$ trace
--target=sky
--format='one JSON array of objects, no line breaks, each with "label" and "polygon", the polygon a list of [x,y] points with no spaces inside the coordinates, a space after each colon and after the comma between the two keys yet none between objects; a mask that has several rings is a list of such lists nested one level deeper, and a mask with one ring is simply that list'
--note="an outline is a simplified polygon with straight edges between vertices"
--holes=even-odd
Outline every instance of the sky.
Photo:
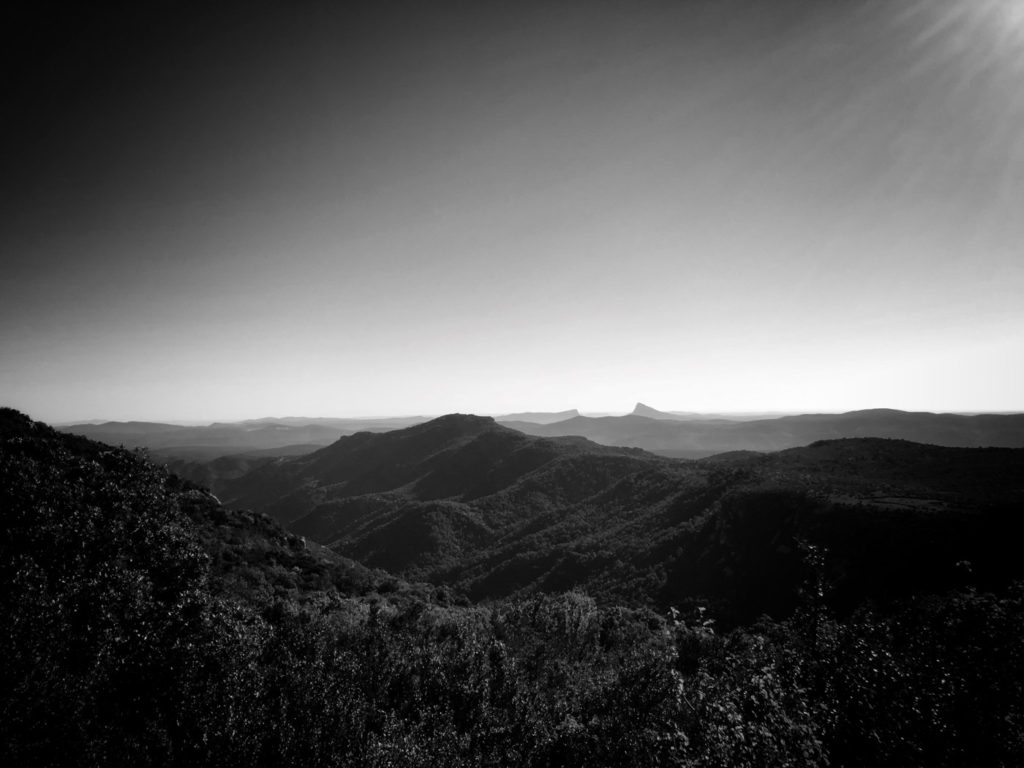
[{"label": "sky", "polygon": [[156,2],[91,5],[71,18],[34,2],[15,7],[6,23],[29,52],[3,62],[9,93],[0,176],[0,402],[42,420],[230,420],[274,415],[369,416],[538,410],[629,411],[637,400],[668,411],[842,411],[872,407],[971,412],[1024,409],[1024,0],[606,0],[327,3],[307,2]]}]

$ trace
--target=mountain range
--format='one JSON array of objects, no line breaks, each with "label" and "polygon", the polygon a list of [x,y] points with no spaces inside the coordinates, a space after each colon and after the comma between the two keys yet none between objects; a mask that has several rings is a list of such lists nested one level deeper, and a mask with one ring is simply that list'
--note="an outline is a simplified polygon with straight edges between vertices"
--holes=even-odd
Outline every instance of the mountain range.
[{"label": "mountain range", "polygon": [[155,422],[111,422],[78,424],[62,426],[63,431],[125,448],[147,448],[154,456],[201,460],[208,460],[231,454],[248,454],[271,451],[277,455],[314,450],[318,447],[330,444],[342,436],[360,431],[380,431],[400,428],[424,421],[425,417],[370,419],[292,418],[267,418],[227,423],[220,422],[202,426],[186,426]]},{"label": "mountain range", "polygon": [[[227,503],[135,453],[51,429],[0,407],[0,605],[8,621],[1,636],[0,754],[9,765],[121,765],[789,765],[793,766],[1020,765],[1022,752],[1024,599],[1020,584],[1024,449],[950,448],[879,438],[845,438],[767,454],[741,450],[693,462],[571,438],[531,437],[479,416],[452,415],[391,432],[351,434],[305,456],[272,458],[229,481],[238,497],[288,520],[291,533],[265,514]],[[400,574],[366,567],[342,552],[355,552]]]},{"label": "mountain range", "polygon": [[[771,415],[767,414],[706,414],[660,411],[638,402],[631,413],[623,416],[583,416],[575,409],[558,412],[524,412],[494,417],[499,423],[527,434],[542,437],[582,436],[602,445],[640,448],[672,458],[700,458],[734,450],[774,451],[804,445],[817,440],[850,437],[881,437],[954,447],[1024,447],[1024,414],[941,414],[883,409],[853,411],[840,414]],[[65,431],[126,448],[146,448],[154,457],[170,463],[175,471],[199,471],[185,466],[230,456],[230,463],[251,467],[262,458],[309,453],[342,437],[360,432],[385,432],[427,422],[427,416],[370,419],[314,418],[270,418],[196,426],[146,422],[111,422],[78,424],[61,427]],[[211,481],[220,475],[210,472]]]},{"label": "mountain range", "polygon": [[849,605],[963,583],[965,562],[977,583],[1000,584],[1024,576],[1012,547],[1019,535],[1024,467],[1024,415],[913,413],[888,409],[754,418],[749,415],[699,415],[661,412],[639,403],[632,414],[615,417],[527,413],[495,418],[456,414],[429,420],[268,419],[195,427],[133,422],[65,427],[114,444],[144,446],[172,472],[212,489],[227,506],[266,513],[293,532],[352,560],[409,579],[453,588],[472,599],[492,599],[580,587],[603,600],[664,607],[699,602],[715,605],[718,616],[747,622],[761,612],[783,615],[792,608],[803,571],[803,545],[827,547],[836,601]]},{"label": "mountain range", "polygon": [[[1024,524],[1019,514],[1024,497],[1024,449],[947,447],[879,437],[829,439],[775,452],[731,451],[698,460],[673,459],[636,448],[603,445],[579,436],[541,437],[514,430],[489,417],[455,414],[384,432],[361,431],[300,455],[234,455],[207,462],[179,462],[173,470],[191,482],[210,481],[225,508],[265,513],[305,540],[351,562],[452,589],[474,600],[583,588],[604,601],[665,607],[696,602],[716,605],[717,615],[747,622],[761,612],[783,615],[794,605],[806,545],[825,548],[836,602],[852,606],[867,597],[880,600],[969,582],[992,587],[1024,576],[1015,548]],[[935,417],[941,423],[992,425],[1013,417]],[[868,414],[893,422],[892,412],[858,412],[828,419],[863,425]],[[164,433],[163,425],[121,424],[119,435]],[[788,417],[787,423],[819,428],[824,417]],[[922,423],[917,414],[906,414],[908,422]],[[257,432],[268,425],[249,423]]]},{"label": "mountain range", "polygon": [[[363,432],[383,432],[403,428],[428,421],[430,417],[421,416],[378,418],[346,418],[270,417],[233,422],[218,422],[206,425],[187,425],[156,422],[128,421],[92,422],[63,425],[60,430],[116,446],[147,449],[154,457],[181,464],[189,462],[207,462],[222,457],[251,461],[262,456],[294,455],[309,452],[330,444],[342,436]],[[510,414],[499,418],[533,424],[547,424],[568,419],[580,414],[574,410],[553,413],[537,412]]]},{"label": "mountain range", "polygon": [[634,412],[623,416],[592,417],[580,416],[550,424],[540,425],[522,421],[502,420],[503,424],[528,434],[547,437],[571,435],[582,436],[601,444],[642,448],[666,456],[681,458],[700,458],[734,450],[775,451],[805,445],[818,440],[857,437],[891,438],[952,447],[1024,447],[1024,414],[988,414],[970,415],[911,412],[889,409],[858,410],[840,414],[806,414],[740,420],[735,417],[711,417],[664,413],[639,404]]},{"label": "mountain range", "polygon": [[604,600],[665,606],[704,600],[718,605],[717,615],[746,621],[763,612],[783,614],[792,608],[802,571],[802,548],[807,542],[827,549],[837,602],[854,605],[867,596],[881,601],[919,590],[960,584],[966,567],[979,583],[993,584],[1024,576],[1014,551],[1022,526],[1024,449],[943,447],[882,438],[841,438],[772,453],[733,452],[697,461],[675,460],[633,448],[603,446],[580,437],[532,437],[484,417],[453,414],[399,431],[350,435],[308,455],[276,459],[219,486],[222,502],[266,513],[296,533],[357,561],[409,578],[453,586],[476,600],[581,587]]}]

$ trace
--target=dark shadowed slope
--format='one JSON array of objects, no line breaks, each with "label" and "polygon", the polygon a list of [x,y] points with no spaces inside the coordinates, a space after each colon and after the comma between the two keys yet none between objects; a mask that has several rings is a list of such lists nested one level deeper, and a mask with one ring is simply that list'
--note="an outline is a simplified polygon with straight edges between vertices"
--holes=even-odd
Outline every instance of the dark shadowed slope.
[{"label": "dark shadowed slope", "polygon": [[1024,449],[957,449],[881,439],[850,439],[824,442],[771,455],[734,455],[671,468],[652,468],[623,479],[604,492],[575,503],[508,534],[489,551],[479,553],[446,574],[479,596],[519,589],[561,589],[583,582],[592,593],[624,599],[648,599],[659,605],[682,605],[696,598],[717,602],[719,613],[747,620],[764,611],[779,616],[792,609],[803,570],[801,540],[826,547],[836,605],[851,607],[867,597],[882,600],[961,585],[967,577],[978,585],[997,586],[1024,575],[1016,550],[1024,525]]},{"label": "dark shadowed slope", "polygon": [[317,503],[328,498],[387,493],[422,501],[441,499],[469,501],[500,491],[537,469],[556,460],[587,454],[615,457],[636,462],[664,462],[657,457],[635,450],[610,448],[577,438],[540,439],[499,425],[490,417],[454,414],[406,429],[380,434],[365,432],[341,438],[330,446],[309,455],[276,461],[225,489],[226,497],[246,506],[266,509],[287,522],[307,513]]},{"label": "dark shadowed slope", "polygon": [[337,443],[310,455],[275,462],[225,485],[225,500],[265,511],[304,535],[358,557],[372,565],[423,575],[459,565],[503,541],[510,546],[532,525],[548,526],[547,517],[557,517],[587,498],[605,493],[624,478],[652,471],[679,474],[695,474],[681,464],[636,450],[604,447],[578,438],[540,439],[504,427],[485,417],[450,415],[404,430],[383,434],[362,433],[340,439]]},{"label": "dark shadowed slope", "polygon": [[[191,600],[195,589],[246,603],[279,599],[315,601],[375,592],[386,582],[390,591],[409,589],[389,575],[374,571],[284,530],[277,522],[260,513],[226,507],[204,489],[168,473],[139,455],[78,436],[59,432],[12,409],[0,408],[0,548],[6,585],[18,569],[30,574],[49,571],[55,574],[51,587],[72,593],[108,581],[111,592],[103,597],[115,601],[165,600],[172,585],[180,586]],[[146,605],[162,616],[167,606]]]}]

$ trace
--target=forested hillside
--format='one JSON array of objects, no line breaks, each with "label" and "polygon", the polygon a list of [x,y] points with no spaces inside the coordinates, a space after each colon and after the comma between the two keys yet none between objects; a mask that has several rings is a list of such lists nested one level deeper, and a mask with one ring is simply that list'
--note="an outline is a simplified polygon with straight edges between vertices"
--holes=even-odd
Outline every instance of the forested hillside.
[{"label": "forested hillside", "polygon": [[[967,572],[959,587],[904,595],[881,608],[863,604],[839,617],[829,607],[831,551],[798,541],[798,599],[786,620],[761,619],[723,634],[712,610],[655,610],[595,600],[578,589],[472,604],[445,585],[413,584],[342,558],[286,532],[266,515],[225,507],[202,489],[168,475],[138,455],[54,431],[12,410],[0,410],[0,606],[8,622],[0,638],[0,759],[5,765],[602,766],[910,766],[1017,765],[1024,759],[1024,593],[1008,582],[983,591]],[[1015,492],[1002,473],[1016,471],[1012,454],[973,469],[938,453],[931,468],[915,477],[921,501],[959,505],[958,498],[988,498],[1000,515]],[[803,477],[801,494],[837,477],[830,464],[847,460],[844,445],[808,448],[813,457],[738,457],[715,466],[688,467],[708,489],[738,471],[784,485]],[[731,530],[760,522],[766,535],[783,515],[737,514],[722,503]],[[872,514],[909,501],[885,489]],[[855,496],[860,480],[853,476],[831,493]],[[775,488],[776,509],[793,511]],[[892,456],[879,449],[878,462],[890,467]],[[891,483],[907,473],[895,466]]]},{"label": "forested hillside", "polygon": [[347,556],[410,578],[454,586],[476,600],[582,588],[600,599],[663,611],[672,606],[713,606],[721,621],[749,622],[764,613],[783,618],[794,608],[801,567],[800,541],[827,547],[835,607],[848,610],[866,598],[884,601],[970,583],[993,587],[1024,577],[1024,567],[1011,548],[1024,530],[1019,510],[1024,500],[1024,450],[950,448],[871,438],[825,441],[773,454],[732,453],[695,462],[665,459],[642,451],[601,446],[581,438],[532,438],[480,417],[452,415],[397,432],[349,436],[313,454],[269,463],[223,485],[227,500],[270,513],[295,532]]}]

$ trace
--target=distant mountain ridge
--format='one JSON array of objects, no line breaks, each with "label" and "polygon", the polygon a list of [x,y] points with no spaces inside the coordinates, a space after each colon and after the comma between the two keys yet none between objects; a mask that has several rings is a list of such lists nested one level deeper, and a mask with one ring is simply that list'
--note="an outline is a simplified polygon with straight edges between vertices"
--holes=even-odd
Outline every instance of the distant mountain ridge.
[{"label": "distant mountain ridge", "polygon": [[688,412],[674,411],[668,412],[655,409],[641,402],[637,402],[631,414],[648,418],[675,421],[732,421],[739,420],[735,417],[729,418],[719,414],[707,414],[696,412]]},{"label": "distant mountain ridge", "polygon": [[[1024,447],[1024,414],[942,414],[881,409],[862,410],[839,414],[808,414],[766,417],[749,414],[704,414],[660,411],[638,401],[631,413],[624,416],[583,416],[575,409],[558,412],[521,412],[493,417],[502,425],[539,437],[580,436],[603,445],[639,448],[670,457],[695,459],[736,450],[775,451],[807,444],[817,440],[850,437],[885,437],[953,447]],[[194,426],[148,422],[112,422],[69,425],[60,430],[119,446],[148,449],[155,455],[170,461],[208,461],[224,456],[293,455],[333,443],[338,438],[360,432],[386,432],[428,422],[428,416],[365,419],[284,417]]]},{"label": "distant mountain ridge", "polygon": [[839,414],[807,414],[741,421],[721,419],[690,419],[663,414],[656,418],[641,414],[657,412],[639,403],[632,414],[595,418],[583,416],[548,425],[536,425],[523,422],[503,422],[508,426],[530,434],[547,437],[577,435],[601,444],[635,447],[669,456],[684,458],[699,458],[736,450],[776,451],[808,444],[818,440],[854,437],[882,437],[950,447],[1024,447],[1024,414],[994,414],[964,415],[877,409],[855,411]]},{"label": "distant mountain ridge", "polygon": [[505,414],[494,417],[499,421],[503,422],[508,421],[521,421],[542,424],[548,424],[566,420],[581,415],[577,409],[571,409],[558,412],[528,412]]},{"label": "distant mountain ridge", "polygon": [[370,419],[309,418],[303,417],[267,418],[228,423],[218,422],[203,426],[192,426],[147,422],[111,422],[63,426],[60,430],[112,445],[130,448],[146,448],[166,458],[190,460],[209,460],[222,456],[285,449],[285,453],[293,452],[294,446],[309,445],[314,447],[329,445],[342,436],[362,431],[384,431],[402,428],[427,421],[427,416]]},{"label": "distant mountain ridge", "polygon": [[[60,426],[59,430],[104,442],[115,447],[144,448],[161,458],[177,462],[210,461],[217,458],[243,456],[250,458],[260,454],[294,455],[303,445],[305,453],[330,444],[340,437],[365,431],[382,432],[405,428],[431,420],[426,416],[369,418],[295,417],[268,417],[231,422],[215,422],[203,425],[189,425],[155,422],[131,421],[97,421]],[[547,424],[579,416],[579,412],[573,409],[559,412],[527,412],[498,416],[504,420],[515,420],[533,424]]]}]

